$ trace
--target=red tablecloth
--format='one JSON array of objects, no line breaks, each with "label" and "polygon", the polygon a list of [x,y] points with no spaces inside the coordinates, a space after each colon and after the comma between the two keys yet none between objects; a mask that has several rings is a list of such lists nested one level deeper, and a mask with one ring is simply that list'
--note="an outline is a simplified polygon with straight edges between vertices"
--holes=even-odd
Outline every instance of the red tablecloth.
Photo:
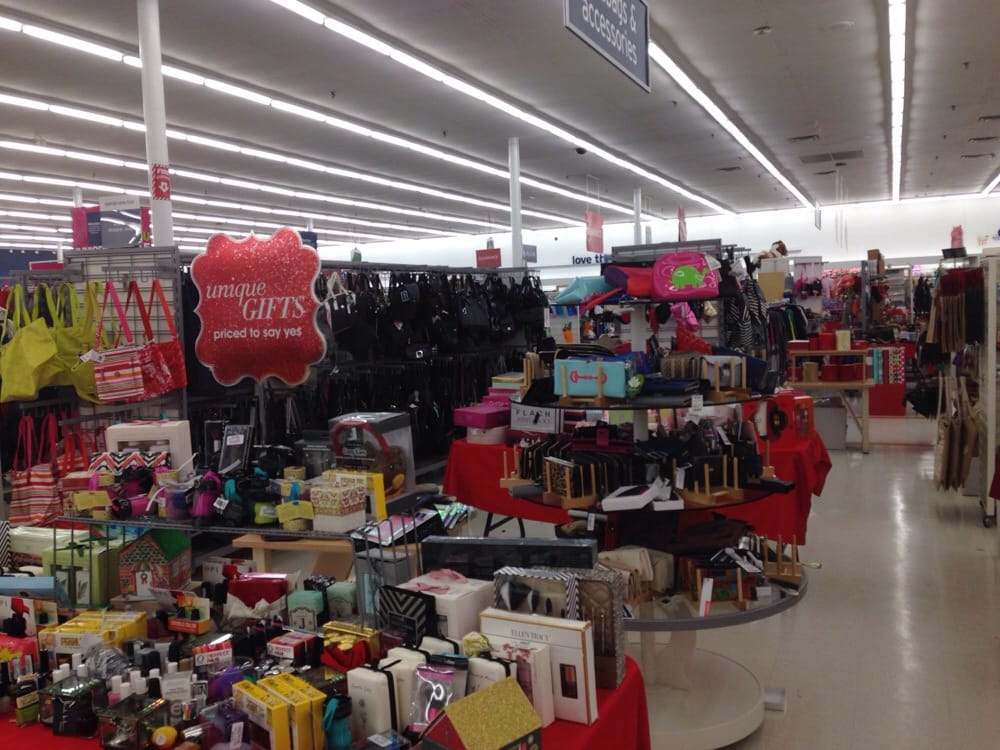
[{"label": "red tablecloth", "polygon": [[21,727],[17,727],[13,720],[3,716],[0,720],[0,740],[5,747],[8,743],[27,748],[46,748],[46,750],[100,750],[100,744],[96,738],[86,738],[55,736],[50,727],[36,723]]},{"label": "red tablecloth", "polygon": [[503,455],[507,456],[508,472],[513,469],[513,448],[504,445],[468,443],[464,438],[451,442],[442,487],[445,494],[452,495],[462,502],[487,512],[553,524],[568,523],[569,517],[567,511],[561,508],[543,505],[534,501],[512,497],[507,489],[500,487],[499,482],[504,472]]},{"label": "red tablecloth", "polygon": [[771,462],[778,478],[794,482],[795,486],[791,492],[778,494],[750,503],[705,511],[682,513],[682,525],[705,519],[713,512],[747,521],[753,525],[756,532],[774,538],[780,534],[788,543],[794,535],[798,544],[805,544],[808,519],[811,508],[811,497],[822,493],[826,478],[832,466],[829,455],[818,432],[813,431],[807,436],[803,437],[795,444],[771,451]]},{"label": "red tablecloth", "polygon": [[610,748],[618,748],[632,750],[650,750],[651,745],[644,683],[639,668],[631,658],[626,657],[626,673],[621,685],[615,690],[597,690],[599,719],[590,726],[558,720],[542,730],[542,747],[563,750],[606,750]]}]

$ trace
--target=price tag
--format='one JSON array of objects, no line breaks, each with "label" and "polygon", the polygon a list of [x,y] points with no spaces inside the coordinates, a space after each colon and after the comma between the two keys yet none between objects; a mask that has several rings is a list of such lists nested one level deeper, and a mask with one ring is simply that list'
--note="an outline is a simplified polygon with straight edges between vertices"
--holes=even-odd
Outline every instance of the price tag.
[{"label": "price tag", "polygon": [[220,496],[213,502],[213,507],[221,513],[225,511],[230,501],[224,497]]},{"label": "price tag", "polygon": [[587,520],[587,531],[592,531],[595,529],[595,525],[596,519],[595,514],[591,513],[588,513]]},{"label": "price tag", "polygon": [[225,442],[227,446],[240,446],[244,444],[245,440],[245,436],[241,433],[235,433],[227,436]]},{"label": "price tag", "polygon": [[242,745],[244,726],[243,722],[235,722],[231,728],[230,742],[229,744],[230,750],[239,750]]},{"label": "price tag", "polygon": [[684,488],[685,484],[686,466],[681,466],[676,468],[674,479],[673,486],[677,488]]}]

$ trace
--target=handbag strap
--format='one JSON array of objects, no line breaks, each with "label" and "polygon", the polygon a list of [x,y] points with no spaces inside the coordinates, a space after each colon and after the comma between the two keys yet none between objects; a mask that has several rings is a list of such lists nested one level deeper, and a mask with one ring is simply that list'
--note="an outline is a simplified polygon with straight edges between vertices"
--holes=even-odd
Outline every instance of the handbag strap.
[{"label": "handbag strap", "polygon": [[58,289],[56,295],[57,310],[59,311],[60,319],[65,321],[67,310],[69,314],[68,319],[71,326],[77,326],[81,324],[83,316],[81,307],[81,303],[76,290],[75,285],[69,282],[64,282]]},{"label": "handbag strap", "polygon": [[[22,416],[18,423],[18,429],[16,446],[14,456],[12,462],[12,469],[30,470],[33,463],[34,455],[34,419],[30,416]],[[22,464],[17,463],[19,458],[22,460]]]},{"label": "handbag strap", "polygon": [[128,285],[126,299],[124,309],[127,316],[132,301],[135,300],[136,307],[143,327],[146,343],[152,342],[154,338],[150,320],[149,312],[143,301],[142,294],[137,281],[133,278]]},{"label": "handbag strap", "polygon": [[149,301],[147,307],[148,310],[152,310],[154,296],[160,306],[164,320],[167,326],[172,338],[177,338],[177,332],[172,313],[169,306],[161,283],[158,278],[154,278],[151,285]]},{"label": "handbag strap", "polygon": [[38,451],[36,460],[40,464],[45,463],[52,464],[56,457],[57,438],[58,432],[56,414],[53,412],[49,412],[42,418],[39,431]]},{"label": "handbag strap", "polygon": [[24,289],[22,284],[16,283],[11,288],[6,307],[7,313],[7,318],[13,323],[14,332],[31,321],[24,304]]},{"label": "handbag strap", "polygon": [[134,344],[133,336],[127,322],[122,305],[114,285],[113,281],[109,280],[105,283],[103,299],[101,306],[97,329],[95,336],[94,348],[98,349],[103,331],[104,318],[107,303],[109,298],[112,300],[119,322],[120,332],[124,334],[126,341],[130,346]]}]

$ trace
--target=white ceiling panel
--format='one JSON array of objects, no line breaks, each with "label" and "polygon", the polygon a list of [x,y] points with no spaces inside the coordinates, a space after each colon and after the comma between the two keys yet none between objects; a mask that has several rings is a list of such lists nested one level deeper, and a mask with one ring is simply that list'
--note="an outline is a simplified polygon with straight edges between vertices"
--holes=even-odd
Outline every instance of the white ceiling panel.
[{"label": "white ceiling panel", "polygon": [[[851,200],[878,200],[890,197],[886,4],[881,0],[650,0],[651,35],[808,197],[825,205],[834,202],[834,169],[842,176]],[[633,84],[563,26],[559,0],[315,0],[314,7],[356,25],[735,211],[798,206],[794,198],[659,68],[652,64],[650,94]],[[709,210],[549,135],[263,0],[160,0],[162,41],[165,60],[504,169],[508,136],[520,137],[522,173],[629,206],[634,187],[641,186],[648,211],[671,217],[682,203],[691,217]],[[980,191],[1000,169],[1000,121],[980,121],[982,115],[1000,115],[1000,63],[992,37],[1000,17],[997,0],[909,1],[908,87],[902,196]],[[166,83],[168,119],[172,127],[501,203],[509,196],[504,180],[170,79]],[[137,69],[1,30],[0,88],[141,119],[141,95]],[[175,166],[278,185],[505,224],[508,214],[171,140],[171,161]],[[0,0],[0,13],[30,19],[133,51],[137,46],[135,0]],[[0,136],[143,159],[142,134],[0,105]],[[0,150],[0,169],[143,184],[141,173]],[[176,192],[281,207],[300,202],[176,177]],[[524,208],[579,218],[586,205],[524,185]],[[301,209],[434,228],[448,225],[364,209],[304,204]],[[525,228],[551,227],[558,222],[525,217]]]}]

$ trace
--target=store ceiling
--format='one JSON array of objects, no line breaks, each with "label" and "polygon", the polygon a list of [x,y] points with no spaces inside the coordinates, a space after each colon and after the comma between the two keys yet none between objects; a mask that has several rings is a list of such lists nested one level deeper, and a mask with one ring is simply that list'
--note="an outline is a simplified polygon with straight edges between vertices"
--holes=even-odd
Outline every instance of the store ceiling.
[{"label": "store ceiling", "polygon": [[[888,14],[882,0],[650,1],[651,36],[704,89],[809,200],[825,206],[837,202],[837,175],[850,201],[883,200],[890,197]],[[799,206],[799,202],[657,66],[651,66],[651,93],[639,89],[563,27],[560,0],[315,0],[313,7],[378,36],[735,212]],[[690,217],[713,212],[701,205],[483,104],[265,0],[161,0],[162,41],[165,61],[505,170],[508,136],[520,137],[522,172],[554,186],[617,204],[622,209],[603,208],[607,221],[625,218],[634,187],[642,187],[647,212],[670,217],[682,203]],[[178,168],[297,190],[384,204],[384,210],[307,200],[176,175],[173,185],[176,194],[244,204],[247,210],[180,204],[175,209],[243,221],[303,223],[266,210],[302,210],[343,220],[315,221],[331,242],[371,241],[379,237],[424,237],[453,232],[502,231],[509,223],[505,179],[177,80],[166,80],[168,122],[178,130],[487,201],[486,206],[399,189],[172,139],[171,164]],[[1000,168],[1000,140],[969,140],[1000,136],[1000,121],[979,118],[1000,113],[1000,59],[992,54],[1000,4],[991,0],[909,1],[907,102],[902,197],[980,192]],[[0,91],[141,121],[139,70],[0,28]],[[135,54],[138,38],[135,0],[0,0],[0,15],[58,30]],[[0,104],[0,141],[40,144],[143,161],[143,133]],[[0,172],[142,188],[143,171],[0,148]],[[578,222],[586,202],[525,185],[524,207],[546,215],[524,217],[527,229]],[[0,173],[0,211],[14,207],[11,196],[70,198],[68,186],[4,180]],[[88,203],[103,194],[97,185],[83,189]]]}]

